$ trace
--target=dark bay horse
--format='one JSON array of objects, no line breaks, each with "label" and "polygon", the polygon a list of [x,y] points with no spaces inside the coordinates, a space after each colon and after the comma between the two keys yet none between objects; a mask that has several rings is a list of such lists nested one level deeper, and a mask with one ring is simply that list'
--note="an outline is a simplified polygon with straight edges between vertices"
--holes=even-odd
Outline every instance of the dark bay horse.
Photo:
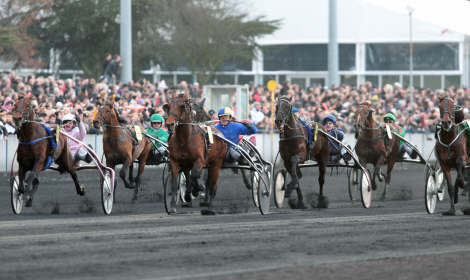
[{"label": "dark bay horse", "polygon": [[[465,165],[468,161],[467,150],[467,135],[462,123],[455,123],[456,119],[454,113],[454,101],[448,97],[441,97],[439,106],[441,119],[441,129],[436,132],[436,137],[435,152],[441,168],[445,176],[448,188],[450,205],[450,209],[442,214],[445,215],[455,215],[455,205],[458,201],[458,188],[464,188],[464,178],[463,174]],[[451,181],[451,168],[455,168],[457,172],[457,177],[454,185]],[[461,118],[461,116],[457,113],[457,117]]]},{"label": "dark bay horse", "polygon": [[[299,165],[307,160],[308,156],[317,161],[319,169],[319,176],[318,180],[319,186],[319,199],[318,206],[322,208],[327,208],[326,198],[323,195],[323,189],[324,181],[329,154],[329,150],[328,139],[322,133],[318,133],[316,141],[312,149],[309,150],[308,143],[308,135],[307,128],[296,118],[292,112],[292,106],[288,98],[280,97],[276,105],[275,121],[276,127],[280,130],[279,151],[284,162],[284,166],[292,178],[291,182],[287,184],[284,197],[288,198],[293,190],[297,190],[298,201],[296,206],[291,205],[291,207],[298,208],[306,208],[303,202],[303,197],[302,192],[299,186],[299,180],[302,176]],[[318,124],[319,129],[323,129],[322,125]]]},{"label": "dark bay horse", "polygon": [[387,135],[384,128],[381,127],[374,119],[373,113],[374,111],[371,107],[371,102],[362,102],[360,106],[356,122],[356,130],[358,134],[355,150],[358,156],[361,165],[372,164],[374,167],[372,178],[372,189],[376,189],[377,185],[375,179],[379,177],[381,165],[387,164],[386,184],[382,194],[381,199],[384,200],[386,195],[387,186],[389,186],[391,181],[391,172],[397,159],[397,155],[400,147],[400,140],[392,134],[392,139],[386,139]]},{"label": "dark bay horse", "polygon": [[[34,119],[35,113],[33,107],[29,98],[22,97],[17,100],[12,111],[14,121],[18,128],[17,135],[19,143],[17,150],[17,159],[19,167],[18,171],[19,185],[19,192],[25,194],[26,200],[25,206],[29,207],[32,206],[33,195],[37,191],[39,184],[39,173],[43,170],[49,168],[52,162],[56,162],[58,166],[57,170],[61,173],[68,172],[71,176],[74,182],[77,194],[81,195],[85,194],[84,186],[79,183],[75,169],[73,157],[68,147],[66,135],[59,134],[59,141],[56,143],[56,136],[42,124]],[[24,183],[25,176],[28,171],[30,172],[26,180],[26,189]]]},{"label": "dark bay horse", "polygon": [[[227,144],[222,140],[213,136],[213,142],[208,150],[203,130],[198,124],[194,122],[194,117],[192,113],[192,102],[188,94],[180,94],[176,96],[173,92],[169,102],[163,106],[168,117],[166,121],[169,131],[172,135],[169,140],[169,149],[171,178],[172,196],[170,210],[171,213],[176,213],[176,194],[178,189],[177,178],[180,171],[183,171],[190,183],[185,194],[187,202],[191,200],[191,193],[196,196],[202,188],[198,181],[200,177],[202,169],[207,166],[208,168],[208,175],[206,185],[206,192],[205,203],[209,209],[203,211],[203,213],[210,214],[216,214],[212,210],[212,201],[216,195],[217,183],[220,170],[222,166],[227,149]],[[220,133],[214,128],[214,133]]]},{"label": "dark bay horse", "polygon": [[[133,134],[135,133],[135,128],[119,122],[119,116],[114,106],[114,102],[112,101],[103,105],[99,110],[93,122],[95,128],[99,129],[100,125],[104,127],[103,142],[103,149],[106,159],[106,166],[114,169],[117,164],[123,164],[119,174],[124,183],[126,188],[135,189],[133,200],[136,200],[140,185],[140,177],[144,170],[149,153],[151,149],[151,141],[142,134],[142,140],[138,141]],[[136,159],[138,162],[138,172],[135,178],[133,176],[133,164]],[[129,171],[128,182],[126,178]]]}]

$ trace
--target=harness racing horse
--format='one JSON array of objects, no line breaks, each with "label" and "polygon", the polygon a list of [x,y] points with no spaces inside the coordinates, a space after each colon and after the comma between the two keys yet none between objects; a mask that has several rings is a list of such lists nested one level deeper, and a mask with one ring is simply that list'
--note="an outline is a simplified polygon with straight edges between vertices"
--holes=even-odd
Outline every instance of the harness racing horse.
[{"label": "harness racing horse", "polygon": [[[319,198],[318,207],[323,208],[327,208],[327,203],[323,193],[323,189],[324,181],[329,154],[329,149],[328,140],[324,134],[319,133],[315,142],[313,148],[309,149],[308,138],[308,129],[296,118],[292,112],[292,106],[288,98],[280,97],[276,105],[275,122],[276,126],[280,131],[279,152],[284,162],[284,166],[290,175],[292,181],[286,185],[285,197],[289,198],[293,190],[296,189],[298,201],[296,207],[290,200],[290,206],[293,208],[305,209],[302,192],[299,186],[299,179],[303,177],[298,165],[303,163],[309,158],[315,158],[318,164],[319,170],[319,175],[318,179],[319,187]],[[318,129],[323,129],[322,125],[318,125]]]},{"label": "harness racing horse", "polygon": [[[205,204],[208,208],[202,211],[203,214],[216,214],[212,209],[212,201],[216,195],[217,183],[219,175],[227,150],[227,145],[224,141],[217,137],[213,137],[213,142],[208,150],[203,130],[198,124],[194,122],[193,115],[191,111],[192,103],[187,93],[177,95],[173,92],[168,104],[164,104],[163,108],[168,116],[166,123],[169,131],[172,135],[169,140],[169,144],[171,188],[172,196],[170,206],[170,213],[176,213],[176,196],[178,189],[177,178],[180,171],[184,172],[190,183],[185,194],[186,201],[191,201],[191,192],[195,197],[203,189],[198,181],[200,177],[202,169],[206,166],[208,167],[208,175],[206,185],[206,189]],[[214,128],[214,134],[220,133]]]},{"label": "harness racing horse", "polygon": [[[465,184],[463,174],[465,165],[468,159],[467,152],[467,136],[464,132],[469,128],[459,128],[463,123],[456,123],[454,113],[454,101],[448,97],[441,97],[439,105],[441,120],[441,129],[436,132],[436,137],[435,152],[441,168],[445,176],[448,188],[448,192],[450,197],[450,209],[442,214],[445,215],[455,215],[455,205],[458,201],[458,189],[459,187],[463,188]],[[451,181],[451,168],[455,168],[457,172],[457,177],[454,186]]]},{"label": "harness racing horse", "polygon": [[[17,150],[17,159],[19,167],[18,171],[19,185],[19,192],[25,194],[26,200],[25,206],[31,207],[34,193],[37,191],[39,184],[39,173],[48,168],[56,161],[58,168],[53,168],[61,173],[68,172],[71,176],[74,182],[77,194],[83,196],[85,192],[84,186],[80,184],[75,170],[74,161],[71,153],[68,147],[66,135],[59,134],[58,143],[55,136],[46,125],[34,120],[35,114],[30,98],[20,97],[16,102],[12,111],[13,117],[16,127],[18,127],[17,135],[19,143]],[[25,175],[29,171],[26,181],[26,188],[24,184]]]},{"label": "harness racing horse", "polygon": [[[126,188],[135,189],[133,200],[136,200],[140,185],[140,177],[144,170],[149,153],[151,149],[151,141],[146,137],[142,137],[142,140],[137,141],[134,135],[135,131],[134,127],[130,127],[119,122],[119,115],[114,106],[114,100],[104,104],[99,110],[93,122],[95,128],[99,129],[100,125],[104,128],[103,139],[103,149],[106,160],[106,165],[114,170],[116,165],[123,164],[119,174],[124,183]],[[133,162],[138,160],[138,172],[135,178],[133,176]],[[129,173],[127,182],[127,172]]]},{"label": "harness racing horse", "polygon": [[[377,187],[375,179],[379,177],[381,165],[387,164],[387,172],[385,180],[386,183],[383,192],[381,196],[381,200],[385,200],[387,188],[390,184],[391,180],[391,173],[395,164],[400,146],[399,138],[392,134],[392,139],[386,139],[387,135],[384,130],[374,119],[373,113],[374,111],[371,107],[371,103],[366,101],[360,104],[360,106],[356,125],[357,141],[355,146],[355,150],[358,156],[360,164],[364,166],[369,163],[373,165],[374,169],[372,179],[372,188],[374,191]],[[385,144],[387,140],[389,144]]]}]

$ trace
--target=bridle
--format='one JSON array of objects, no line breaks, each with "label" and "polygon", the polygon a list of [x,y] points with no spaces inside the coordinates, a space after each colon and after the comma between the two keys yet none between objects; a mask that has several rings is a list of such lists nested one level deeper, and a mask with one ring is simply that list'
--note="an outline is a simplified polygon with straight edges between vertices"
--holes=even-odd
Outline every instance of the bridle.
[{"label": "bridle", "polygon": [[450,118],[450,124],[448,128],[444,128],[442,125],[441,127],[444,131],[449,132],[450,132],[453,126],[455,126],[455,116],[453,113],[453,109],[451,114],[451,106],[452,106],[450,98],[446,97],[441,101],[444,102],[445,102],[447,106],[443,106],[443,112],[441,112],[441,118],[446,114],[448,114]]},{"label": "bridle", "polygon": [[[380,130],[380,124],[379,126],[377,122],[376,124],[378,126],[374,127],[371,127],[366,124],[367,120],[368,117],[362,117],[362,113],[366,105],[360,105],[359,110],[358,120],[355,126],[359,133],[361,129],[362,130]],[[369,110],[367,114],[369,114],[374,111],[373,110],[369,108]]]},{"label": "bridle", "polygon": [[[288,121],[292,116],[292,105],[287,98],[283,97],[282,97],[278,99],[279,103],[279,107],[280,109],[281,103],[283,103],[287,104],[287,113],[286,110],[285,110],[276,112],[276,117],[275,121],[281,121],[281,125],[279,126],[279,130],[281,133],[280,139],[281,141],[288,140],[294,138],[305,138],[305,136],[301,128],[297,124],[297,122],[294,117],[294,127],[289,126]],[[287,130],[296,131],[300,130],[300,135],[299,133],[295,134],[292,136],[288,137],[286,136],[287,132]]]},{"label": "bridle", "polygon": [[25,100],[23,97],[21,106],[16,106],[15,112],[21,113],[21,118],[19,121],[18,129],[19,129],[23,126],[22,125],[26,123],[36,122],[38,121],[30,120],[31,113],[32,115],[33,113],[33,120],[35,116],[35,113],[30,103],[28,104],[28,108],[27,112],[24,112],[23,109],[25,105]]}]

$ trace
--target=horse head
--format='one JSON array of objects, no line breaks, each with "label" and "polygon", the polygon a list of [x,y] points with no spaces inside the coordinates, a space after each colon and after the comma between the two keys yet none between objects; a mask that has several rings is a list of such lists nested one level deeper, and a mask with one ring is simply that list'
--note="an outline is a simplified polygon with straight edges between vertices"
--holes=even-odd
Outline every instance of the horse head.
[{"label": "horse head", "polygon": [[208,113],[204,110],[204,107],[205,99],[201,100],[203,101],[193,103],[192,106],[192,110],[194,110],[195,114],[194,113],[194,118],[196,122],[204,122],[212,120]]},{"label": "horse head", "polygon": [[106,102],[105,104],[100,107],[99,108],[97,113],[93,121],[93,124],[96,129],[99,129],[100,125],[100,124],[109,125],[119,125],[117,112],[114,107],[114,103],[112,102]]},{"label": "horse head", "polygon": [[440,115],[441,119],[442,127],[445,131],[450,131],[451,129],[455,124],[454,106],[454,102],[450,97],[444,96],[446,97],[440,97],[439,107],[440,111]]},{"label": "horse head", "polygon": [[22,96],[16,101],[12,110],[13,119],[15,123],[16,127],[20,127],[22,123],[26,120],[34,120],[34,113],[33,106],[32,106],[30,98],[29,98]]},{"label": "horse head", "polygon": [[166,124],[170,133],[173,133],[175,128],[181,121],[190,122],[192,121],[191,109],[192,105],[192,101],[188,94],[180,94],[175,97],[170,98],[169,103],[163,105],[163,109],[168,117],[166,121]]},{"label": "horse head", "polygon": [[373,112],[376,111],[372,108],[371,107],[371,103],[367,101],[365,102],[360,103],[359,111],[357,115],[356,123],[356,127],[359,129],[368,127],[372,127],[374,122],[373,116]]},{"label": "horse head", "polygon": [[275,112],[275,121],[276,127],[280,130],[284,129],[283,128],[287,123],[292,114],[292,105],[287,97],[280,97],[276,105]]}]

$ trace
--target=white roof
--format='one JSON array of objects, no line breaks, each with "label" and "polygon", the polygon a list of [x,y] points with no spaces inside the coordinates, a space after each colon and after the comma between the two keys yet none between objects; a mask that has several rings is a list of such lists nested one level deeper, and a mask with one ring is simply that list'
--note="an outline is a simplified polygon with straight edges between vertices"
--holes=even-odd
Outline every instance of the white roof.
[{"label": "white roof", "polygon": [[[243,0],[244,7],[249,9],[249,13],[253,15],[265,15],[267,20],[282,19],[281,28],[272,35],[261,37],[258,41],[261,45],[277,44],[328,43],[328,0]],[[409,42],[409,17],[407,8],[400,9],[377,6],[385,1],[360,0],[337,0],[338,38],[339,43],[374,42]],[[443,42],[447,41],[458,42],[463,42],[465,34],[451,29],[451,25],[444,21],[438,20],[431,22],[422,20],[419,11],[423,14],[423,9],[419,10],[416,6],[413,11],[414,16],[412,21],[414,42]],[[435,2],[445,4],[456,0],[441,1],[435,0],[427,0],[425,4],[430,5]],[[451,14],[457,11],[447,10],[446,13]],[[415,5],[422,0],[415,0]],[[450,5],[446,5],[448,10]],[[395,0],[399,2],[404,0]]]}]

